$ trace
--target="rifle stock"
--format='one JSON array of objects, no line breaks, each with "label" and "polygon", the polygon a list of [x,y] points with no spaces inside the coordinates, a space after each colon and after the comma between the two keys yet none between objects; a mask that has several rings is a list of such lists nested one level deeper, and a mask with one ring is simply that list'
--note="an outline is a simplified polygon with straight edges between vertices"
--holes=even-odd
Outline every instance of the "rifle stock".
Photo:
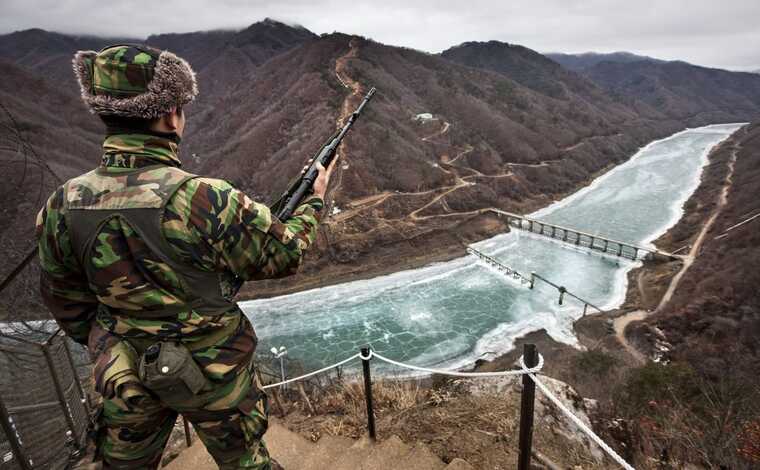
[{"label": "rifle stock", "polygon": [[321,164],[324,168],[329,168],[337,153],[337,149],[345,136],[370,100],[374,96],[376,89],[372,87],[356,110],[351,114],[343,127],[330,137],[313,159],[308,169],[292,182],[278,200],[272,206],[270,211],[282,221],[288,219],[305,198],[313,192],[313,186],[319,174],[317,163]]}]

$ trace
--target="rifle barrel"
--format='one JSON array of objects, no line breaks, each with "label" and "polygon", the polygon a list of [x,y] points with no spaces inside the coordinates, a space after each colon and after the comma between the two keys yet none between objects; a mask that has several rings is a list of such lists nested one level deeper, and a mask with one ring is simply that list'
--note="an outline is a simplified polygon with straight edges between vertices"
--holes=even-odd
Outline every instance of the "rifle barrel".
[{"label": "rifle barrel", "polygon": [[338,147],[347,133],[366,105],[372,98],[376,92],[376,88],[372,87],[354,112],[350,115],[345,123],[337,134],[332,138],[322,147],[308,170],[283,196],[284,200],[284,204],[276,215],[282,221],[287,220],[300,203],[302,198],[312,191],[312,187],[317,175],[316,164],[320,162],[326,169],[332,161],[336,153]]}]

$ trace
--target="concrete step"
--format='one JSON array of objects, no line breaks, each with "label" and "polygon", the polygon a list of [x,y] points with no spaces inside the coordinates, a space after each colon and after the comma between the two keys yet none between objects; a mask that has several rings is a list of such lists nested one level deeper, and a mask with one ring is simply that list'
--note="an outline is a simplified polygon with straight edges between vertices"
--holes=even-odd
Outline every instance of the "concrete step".
[{"label": "concrete step", "polygon": [[338,462],[354,443],[354,440],[346,437],[328,435],[321,438],[312,448],[311,452],[307,454],[302,454],[300,460],[300,465],[296,466],[290,466],[280,463],[286,470],[322,470],[334,468],[336,462]]},{"label": "concrete step", "polygon": [[374,445],[368,457],[360,468],[362,470],[383,470],[391,468],[399,468],[398,464],[406,458],[412,449],[407,445],[398,437],[394,435],[389,438]]},{"label": "concrete step", "polygon": [[475,470],[472,466],[464,460],[459,458],[454,458],[445,468],[445,470]]},{"label": "concrete step", "polygon": [[[275,422],[271,422],[265,437],[265,441],[271,455],[287,470],[385,470],[391,468],[397,470],[474,470],[471,466],[461,459],[455,459],[447,466],[423,444],[419,443],[412,448],[395,435],[374,445],[366,438],[355,440],[338,436],[325,436],[315,444]],[[219,470],[200,440],[196,439],[192,446],[179,454],[164,470]]]},{"label": "concrete step", "polygon": [[[276,422],[271,422],[264,438],[265,443],[271,455],[286,470],[303,468],[304,458],[308,455],[313,452],[316,446],[311,442],[296,433],[293,432]],[[193,470],[201,470],[197,468]]]},{"label": "concrete step", "polygon": [[374,444],[366,437],[358,440],[345,451],[341,457],[330,470],[354,470],[361,469],[363,464],[374,449]]},{"label": "concrete step", "polygon": [[421,443],[417,443],[414,447],[403,460],[394,467],[399,470],[443,470],[446,466],[427,446]]}]

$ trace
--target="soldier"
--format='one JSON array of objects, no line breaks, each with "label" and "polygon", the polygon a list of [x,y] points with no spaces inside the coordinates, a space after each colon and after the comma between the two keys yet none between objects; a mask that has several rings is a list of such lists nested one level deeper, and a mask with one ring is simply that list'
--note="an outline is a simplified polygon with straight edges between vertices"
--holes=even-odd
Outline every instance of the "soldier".
[{"label": "soldier", "polygon": [[273,465],[262,438],[267,428],[267,400],[252,371],[252,360],[257,341],[252,325],[232,299],[243,281],[286,276],[296,272],[308,247],[314,242],[330,172],[321,167],[313,196],[305,201],[288,220],[279,221],[266,206],[253,201],[226,181],[195,176],[180,169],[178,146],[186,123],[182,107],[192,101],[198,92],[194,73],[188,63],[170,52],[137,45],[114,45],[97,52],[80,50],[72,61],[85,104],[107,124],[100,167],[67,182],[51,196],[37,217],[42,297],[58,323],[72,339],[87,346],[94,363],[95,388],[104,397],[97,448],[106,468],[131,469],[156,468],[178,413],[186,416],[221,469],[270,469]]}]

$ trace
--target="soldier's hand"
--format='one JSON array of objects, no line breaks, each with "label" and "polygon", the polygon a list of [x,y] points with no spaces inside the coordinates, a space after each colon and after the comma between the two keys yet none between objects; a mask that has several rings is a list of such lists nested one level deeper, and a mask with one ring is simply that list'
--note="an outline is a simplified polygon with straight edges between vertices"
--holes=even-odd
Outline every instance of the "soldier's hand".
[{"label": "soldier's hand", "polygon": [[320,163],[317,163],[317,168],[319,172],[319,175],[315,181],[313,186],[314,194],[324,199],[331,175],[340,157],[333,158],[333,160],[326,170]]}]

